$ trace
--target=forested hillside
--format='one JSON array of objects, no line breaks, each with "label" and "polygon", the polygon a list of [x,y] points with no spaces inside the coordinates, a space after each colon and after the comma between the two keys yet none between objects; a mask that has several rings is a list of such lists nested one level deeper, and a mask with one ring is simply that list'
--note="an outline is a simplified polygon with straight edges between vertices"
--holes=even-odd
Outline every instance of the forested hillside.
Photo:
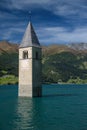
[{"label": "forested hillside", "polygon": [[[43,46],[42,49],[42,82],[45,83],[87,83],[87,51],[85,48],[81,50],[80,48],[79,50],[79,45],[83,46],[81,45],[83,44],[78,44],[78,48],[75,49],[74,45],[73,48],[69,46],[63,45],[57,45]],[[18,83],[18,45],[9,43],[6,41],[1,41],[0,44],[0,84],[13,84]]]}]

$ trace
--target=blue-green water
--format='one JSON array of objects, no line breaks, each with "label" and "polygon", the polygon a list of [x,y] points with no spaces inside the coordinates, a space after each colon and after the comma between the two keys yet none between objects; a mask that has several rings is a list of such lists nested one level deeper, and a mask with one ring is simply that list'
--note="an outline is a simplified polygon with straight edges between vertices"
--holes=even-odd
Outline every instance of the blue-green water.
[{"label": "blue-green water", "polygon": [[87,130],[87,85],[43,85],[43,97],[39,98],[19,98],[17,95],[18,91],[18,87],[16,86],[0,86],[0,130]]}]

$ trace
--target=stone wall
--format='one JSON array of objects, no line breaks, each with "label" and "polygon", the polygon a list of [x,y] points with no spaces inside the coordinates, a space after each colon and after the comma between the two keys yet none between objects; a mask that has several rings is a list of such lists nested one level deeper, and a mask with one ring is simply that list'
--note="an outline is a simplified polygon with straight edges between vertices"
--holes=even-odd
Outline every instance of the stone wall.
[{"label": "stone wall", "polygon": [[[41,96],[42,91],[41,84],[41,67],[42,69],[41,64],[41,48],[35,47],[28,47],[26,48],[20,48],[19,51],[19,96],[27,96],[32,97],[37,96]],[[28,57],[27,59],[23,59],[23,53],[24,51],[28,51]],[[38,57],[36,57],[36,53],[38,53]]]}]

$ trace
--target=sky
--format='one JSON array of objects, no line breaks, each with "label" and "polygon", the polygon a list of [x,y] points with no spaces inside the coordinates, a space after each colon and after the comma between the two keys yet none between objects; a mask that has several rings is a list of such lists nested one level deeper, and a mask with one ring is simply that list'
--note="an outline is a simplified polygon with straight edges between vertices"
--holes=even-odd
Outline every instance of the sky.
[{"label": "sky", "polygon": [[32,23],[39,40],[42,45],[57,44],[77,43],[79,43],[83,42],[87,43],[87,0],[0,0],[0,40],[6,40],[13,43],[21,43],[25,30],[30,20],[30,17],[29,12],[31,12],[31,21]]}]

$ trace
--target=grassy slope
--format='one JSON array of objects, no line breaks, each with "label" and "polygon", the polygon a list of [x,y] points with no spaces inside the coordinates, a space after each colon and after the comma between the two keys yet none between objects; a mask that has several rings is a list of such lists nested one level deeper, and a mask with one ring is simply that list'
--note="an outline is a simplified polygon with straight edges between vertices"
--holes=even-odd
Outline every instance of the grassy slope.
[{"label": "grassy slope", "polygon": [[16,84],[18,81],[18,45],[9,43],[10,42],[5,41],[1,41],[0,44],[0,84]]},{"label": "grassy slope", "polygon": [[16,84],[18,81],[18,77],[17,79],[18,75],[18,53],[12,53],[8,54],[4,53],[0,55],[0,84]]}]

